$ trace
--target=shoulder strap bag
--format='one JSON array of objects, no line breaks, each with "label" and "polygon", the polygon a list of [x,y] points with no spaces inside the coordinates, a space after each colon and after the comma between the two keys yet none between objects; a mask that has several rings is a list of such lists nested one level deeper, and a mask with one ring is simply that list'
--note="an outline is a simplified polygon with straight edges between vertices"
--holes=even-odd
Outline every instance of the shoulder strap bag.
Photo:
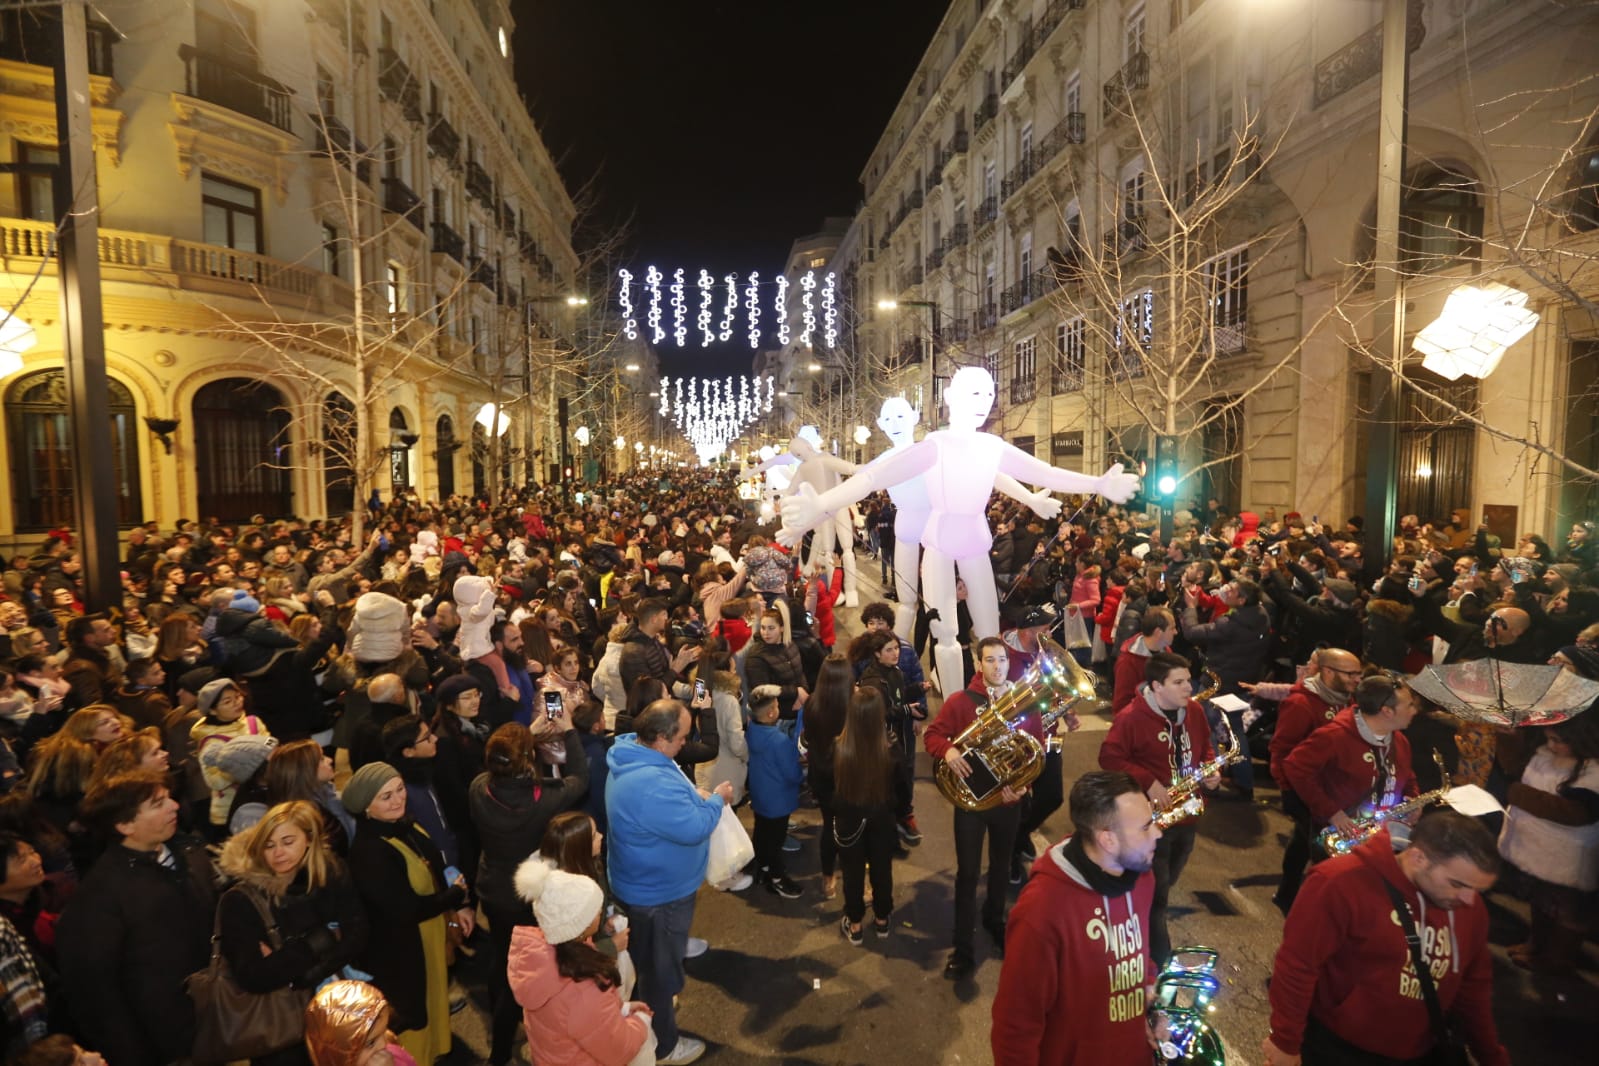
[{"label": "shoulder strap bag", "polygon": [[1412,963],[1419,982],[1437,1040],[1433,1054],[1434,1066],[1468,1066],[1468,1059],[1464,1047],[1443,1011],[1435,984],[1423,957],[1421,940],[1407,901],[1393,884],[1383,877],[1382,883],[1393,903],[1407,943]]},{"label": "shoulder strap bag", "polygon": [[[196,1033],[192,1057],[199,1064],[218,1064],[259,1057],[294,1045],[304,1040],[304,1013],[312,991],[287,986],[265,993],[252,993],[240,988],[231,975],[220,945],[220,909],[219,905],[213,931],[211,960],[206,968],[191,975],[185,983],[196,1008]],[[241,888],[260,914],[272,950],[282,949],[282,940],[266,899],[257,889]]]}]

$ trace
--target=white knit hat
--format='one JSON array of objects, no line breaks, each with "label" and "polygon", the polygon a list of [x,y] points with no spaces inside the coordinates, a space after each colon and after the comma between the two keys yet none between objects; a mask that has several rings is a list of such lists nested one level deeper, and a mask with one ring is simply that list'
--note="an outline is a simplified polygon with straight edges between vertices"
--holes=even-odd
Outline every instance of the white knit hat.
[{"label": "white knit hat", "polygon": [[582,936],[600,912],[604,901],[603,891],[595,881],[586,876],[564,872],[542,857],[536,855],[524,861],[517,869],[514,882],[519,897],[531,904],[539,926],[547,942],[553,945],[575,940]]}]

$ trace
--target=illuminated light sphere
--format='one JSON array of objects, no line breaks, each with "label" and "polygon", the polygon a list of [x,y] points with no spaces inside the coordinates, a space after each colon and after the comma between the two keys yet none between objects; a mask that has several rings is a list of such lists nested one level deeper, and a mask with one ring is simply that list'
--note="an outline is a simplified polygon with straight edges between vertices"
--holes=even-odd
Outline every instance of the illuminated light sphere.
[{"label": "illuminated light sphere", "polygon": [[492,403],[485,403],[480,409],[476,416],[475,420],[486,432],[490,432],[497,436],[503,436],[509,429],[511,422],[510,417]]},{"label": "illuminated light sphere", "polygon": [[586,426],[579,426],[574,432],[574,438],[580,446],[587,446],[590,441],[590,429]]},{"label": "illuminated light sphere", "polygon": [[1169,496],[1175,493],[1177,486],[1177,482],[1176,478],[1170,475],[1162,475],[1157,482],[1157,488],[1159,493],[1164,496]]},{"label": "illuminated light sphere", "polygon": [[31,349],[37,342],[37,334],[31,325],[19,317],[9,314],[0,324],[0,376],[10,375],[22,367],[22,354]]},{"label": "illuminated light sphere", "polygon": [[770,460],[776,453],[775,449],[770,445],[764,445],[759,449],[757,454],[762,461]]},{"label": "illuminated light sphere", "polygon": [[619,450],[625,449],[626,445],[625,437],[618,435],[614,440],[613,444],[616,449]]},{"label": "illuminated light sphere", "polygon": [[1499,283],[1481,285],[1462,285],[1451,291],[1440,317],[1418,332],[1413,347],[1424,355],[1423,368],[1453,381],[1464,375],[1485,379],[1495,370],[1508,348],[1535,328],[1540,316],[1527,307],[1527,293]]},{"label": "illuminated light sphere", "polygon": [[870,441],[871,435],[871,431],[865,425],[857,425],[853,433],[853,440],[858,445],[865,445]]},{"label": "illuminated light sphere", "polygon": [[633,445],[635,452],[641,453],[644,451],[645,445],[641,442],[637,442]]}]

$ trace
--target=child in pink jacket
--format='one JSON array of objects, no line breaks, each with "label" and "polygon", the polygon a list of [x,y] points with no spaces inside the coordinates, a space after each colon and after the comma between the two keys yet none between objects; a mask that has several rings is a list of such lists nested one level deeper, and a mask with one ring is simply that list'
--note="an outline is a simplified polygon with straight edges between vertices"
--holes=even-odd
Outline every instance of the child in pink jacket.
[{"label": "child in pink jacket", "polygon": [[[621,978],[616,961],[595,948],[590,940],[602,922],[604,895],[599,885],[589,877],[563,872],[536,854],[519,866],[514,881],[519,896],[531,904],[539,925],[516,927],[512,935],[507,969],[511,992],[522,1009],[529,1043],[540,1066],[627,1066],[654,1062],[655,1041],[648,1009],[642,1002],[623,1003],[620,990]],[[562,976],[563,969],[579,976]]]}]

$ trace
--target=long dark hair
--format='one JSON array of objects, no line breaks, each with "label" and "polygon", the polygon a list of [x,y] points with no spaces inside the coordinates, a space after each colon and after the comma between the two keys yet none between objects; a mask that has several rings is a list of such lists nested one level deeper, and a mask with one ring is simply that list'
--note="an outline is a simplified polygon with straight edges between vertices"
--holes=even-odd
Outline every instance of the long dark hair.
[{"label": "long dark hair", "polygon": [[841,804],[859,807],[869,807],[887,802],[890,797],[889,774],[892,763],[892,754],[887,740],[884,699],[875,687],[857,687],[850,696],[843,730],[835,742],[833,756],[837,801]]},{"label": "long dark hair", "polygon": [[1556,736],[1568,745],[1576,762],[1569,774],[1559,787],[1563,789],[1572,785],[1583,773],[1588,761],[1599,758],[1599,712],[1599,708],[1595,708],[1586,714],[1537,730],[1537,743],[1540,748],[1550,734]]},{"label": "long dark hair", "polygon": [[842,655],[833,654],[824,661],[819,671],[814,695],[807,701],[804,717],[804,738],[812,759],[830,760],[834,740],[843,730],[853,684],[853,673],[848,662]]},{"label": "long dark hair", "polygon": [[898,638],[892,631],[869,631],[862,633],[853,639],[848,648],[847,655],[851,664],[861,668],[869,666],[874,662],[877,654],[886,646],[891,643],[897,644]]},{"label": "long dark hair", "polygon": [[598,950],[585,940],[576,939],[555,945],[554,949],[559,975],[572,981],[590,980],[604,991],[620,985],[620,974],[616,961]]},{"label": "long dark hair", "polygon": [[600,883],[599,868],[593,854],[595,825],[591,816],[581,811],[566,811],[556,816],[550,821],[540,845],[540,855],[553,862],[564,872],[586,876]]}]

